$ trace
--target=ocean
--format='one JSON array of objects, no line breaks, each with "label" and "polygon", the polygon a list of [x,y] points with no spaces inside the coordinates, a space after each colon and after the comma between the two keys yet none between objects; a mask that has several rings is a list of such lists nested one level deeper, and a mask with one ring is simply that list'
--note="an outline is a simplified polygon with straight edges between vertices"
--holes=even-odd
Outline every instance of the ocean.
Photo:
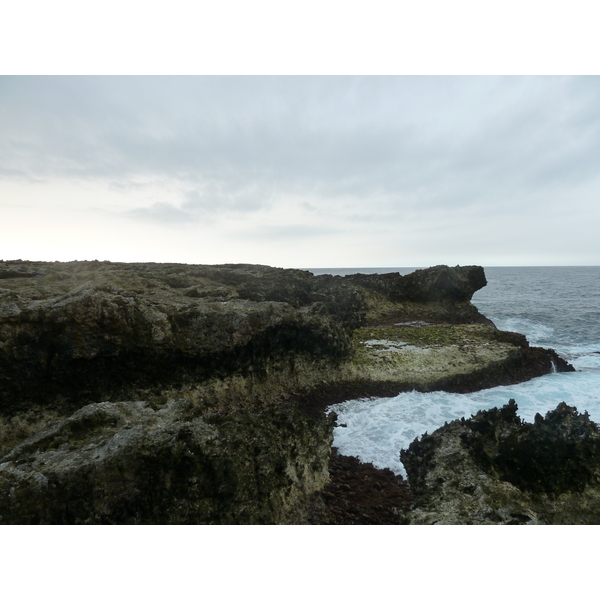
[{"label": "ocean", "polygon": [[[532,422],[536,413],[544,415],[563,401],[582,412],[587,411],[592,419],[600,424],[600,267],[489,267],[485,269],[488,285],[474,294],[472,301],[484,315],[492,320],[499,329],[525,334],[531,345],[552,348],[575,367],[575,373],[553,373],[517,385],[501,386],[467,394],[406,392],[390,398],[359,398],[334,405],[330,409],[338,413],[338,422],[346,427],[335,427],[333,444],[341,454],[355,456],[380,468],[389,468],[397,474],[406,475],[399,458],[400,450],[425,433],[433,431],[451,420],[470,416],[480,410],[503,406],[512,397],[519,407],[518,413],[523,420]],[[415,268],[375,269],[309,269],[316,274],[344,275],[357,272],[370,273],[399,272],[406,275]]]}]

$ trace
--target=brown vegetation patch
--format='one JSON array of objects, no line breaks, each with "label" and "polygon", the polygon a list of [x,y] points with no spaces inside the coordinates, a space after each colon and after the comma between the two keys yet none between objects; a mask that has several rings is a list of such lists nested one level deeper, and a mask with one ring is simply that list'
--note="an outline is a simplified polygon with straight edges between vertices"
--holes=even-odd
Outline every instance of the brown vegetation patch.
[{"label": "brown vegetation patch", "polygon": [[368,463],[361,463],[357,458],[338,454],[334,447],[329,463],[330,481],[320,493],[324,508],[312,517],[310,524],[350,525],[397,525],[403,521],[402,515],[409,511],[413,502],[412,495],[407,483],[400,475],[395,475],[390,469],[379,469]]}]

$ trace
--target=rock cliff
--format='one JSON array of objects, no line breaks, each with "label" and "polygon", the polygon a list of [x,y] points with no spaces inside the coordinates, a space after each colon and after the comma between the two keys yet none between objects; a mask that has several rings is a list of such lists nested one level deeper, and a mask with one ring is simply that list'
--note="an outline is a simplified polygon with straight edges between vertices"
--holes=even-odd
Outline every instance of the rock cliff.
[{"label": "rock cliff", "polygon": [[333,422],[322,410],[328,403],[369,394],[395,393],[407,389],[464,391],[523,380],[569,366],[551,351],[530,347],[523,336],[498,331],[470,302],[473,292],[486,284],[482,267],[435,267],[406,275],[314,276],[308,272],[253,265],[195,265],[92,262],[59,263],[0,261],[0,512],[3,523],[303,523],[315,492],[326,484]]}]

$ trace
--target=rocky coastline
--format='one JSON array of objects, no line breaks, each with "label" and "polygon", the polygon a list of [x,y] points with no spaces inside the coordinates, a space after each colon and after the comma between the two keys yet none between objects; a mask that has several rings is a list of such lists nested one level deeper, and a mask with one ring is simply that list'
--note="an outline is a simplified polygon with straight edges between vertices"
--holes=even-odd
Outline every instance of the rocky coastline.
[{"label": "rocky coastline", "polygon": [[486,284],[483,268],[438,266],[408,274],[333,276],[255,265],[192,265],[141,263],[0,261],[0,524],[242,524],[441,522],[435,518],[411,516],[432,501],[415,482],[427,476],[408,470],[410,485],[331,452],[335,417],[324,414],[328,405],[354,397],[396,394],[406,390],[463,392],[522,381],[557,370],[573,369],[552,350],[530,347],[523,335],[500,331],[470,303],[473,293]]}]

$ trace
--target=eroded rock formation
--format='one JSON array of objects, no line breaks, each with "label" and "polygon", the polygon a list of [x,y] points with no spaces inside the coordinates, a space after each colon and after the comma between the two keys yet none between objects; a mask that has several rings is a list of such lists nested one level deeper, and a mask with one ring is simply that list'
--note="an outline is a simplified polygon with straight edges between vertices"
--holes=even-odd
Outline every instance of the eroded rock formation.
[{"label": "eroded rock formation", "polygon": [[412,443],[401,455],[416,504],[408,519],[411,524],[600,524],[600,430],[588,417],[562,402],[544,417],[537,415],[534,423],[523,423],[516,413],[518,405],[512,400],[505,407],[478,412],[473,418],[456,420]]},{"label": "eroded rock formation", "polygon": [[3,411],[22,408],[25,402],[48,404],[60,396],[78,407],[98,398],[109,399],[129,388],[204,380],[236,374],[262,376],[272,363],[296,356],[335,361],[349,354],[351,332],[362,317],[359,291],[315,286],[308,272],[248,266],[199,267],[184,265],[139,265],[100,263],[34,263],[26,270],[3,268],[0,275],[14,285],[0,290],[0,401]]}]

